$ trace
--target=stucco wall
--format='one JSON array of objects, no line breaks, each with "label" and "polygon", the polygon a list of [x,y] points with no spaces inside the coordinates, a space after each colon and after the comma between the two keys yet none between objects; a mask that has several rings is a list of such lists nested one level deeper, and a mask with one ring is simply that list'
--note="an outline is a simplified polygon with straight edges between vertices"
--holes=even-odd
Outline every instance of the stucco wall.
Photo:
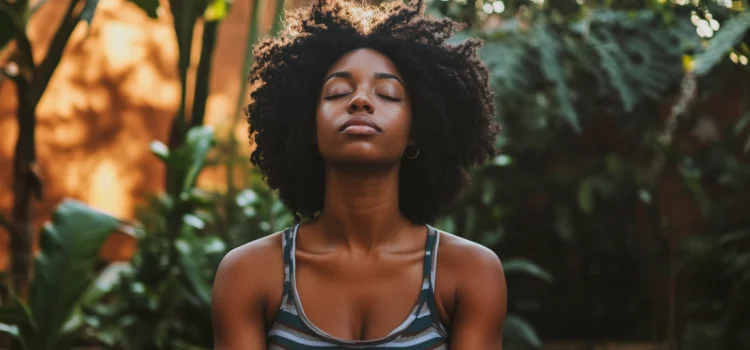
[{"label": "stucco wall", "polygon": [[[79,24],[69,41],[64,55],[38,107],[37,148],[44,184],[45,199],[35,206],[37,227],[47,220],[53,208],[65,197],[76,198],[123,219],[133,218],[135,206],[150,194],[161,190],[163,167],[149,152],[149,143],[155,139],[166,141],[171,121],[178,107],[180,91],[177,67],[178,56],[175,36],[169,11],[163,11],[159,19],[149,19],[139,8],[124,0],[101,0],[90,28],[84,23]],[[231,123],[239,92],[247,29],[251,18],[251,0],[235,0],[232,10],[221,26],[213,63],[206,123],[225,133],[233,128]],[[12,160],[17,131],[15,115],[16,97],[14,86],[7,80],[0,83],[0,213],[9,217],[12,203]],[[34,15],[29,25],[28,34],[34,50],[36,62],[40,62],[67,5],[68,1],[49,1]],[[275,1],[268,1],[260,5],[263,28],[270,26]],[[3,231],[0,235],[0,268],[5,268],[7,260],[8,233]],[[127,254],[129,249],[114,243],[110,255]],[[201,36],[196,32],[193,56],[197,62]],[[239,137],[244,137],[245,126],[241,123],[234,128]],[[286,6],[295,6],[303,1],[288,1]],[[211,183],[212,177],[210,172],[203,182]]]}]

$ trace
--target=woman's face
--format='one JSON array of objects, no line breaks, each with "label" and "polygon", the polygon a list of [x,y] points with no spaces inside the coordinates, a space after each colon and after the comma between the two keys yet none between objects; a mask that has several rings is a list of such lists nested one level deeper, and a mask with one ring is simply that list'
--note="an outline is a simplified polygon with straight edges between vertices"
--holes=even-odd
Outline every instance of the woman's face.
[{"label": "woman's face", "polygon": [[316,134],[320,154],[327,162],[338,163],[395,163],[400,161],[410,137],[411,115],[410,103],[402,78],[393,62],[386,56],[372,49],[358,49],[348,53],[337,60],[326,74],[317,108],[316,121]]}]

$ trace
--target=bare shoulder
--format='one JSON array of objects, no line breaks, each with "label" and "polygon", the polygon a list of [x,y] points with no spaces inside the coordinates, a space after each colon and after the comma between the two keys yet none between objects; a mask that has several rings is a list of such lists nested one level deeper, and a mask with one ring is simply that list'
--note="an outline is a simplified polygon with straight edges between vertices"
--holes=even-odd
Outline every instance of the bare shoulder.
[{"label": "bare shoulder", "polygon": [[[461,237],[440,230],[440,239],[436,277],[436,292],[438,308],[441,314],[441,318],[446,325],[451,326],[459,319],[459,310],[470,300],[477,300],[476,304],[482,304],[480,300],[493,299],[493,303],[502,300],[505,294],[505,278],[500,259],[493,251],[479,244]],[[496,307],[500,309],[505,305]]]},{"label": "bare shoulder", "polygon": [[241,309],[262,312],[262,316],[266,321],[271,315],[267,312],[273,309],[270,304],[279,303],[283,287],[283,252],[281,231],[234,248],[224,256],[220,264],[214,282],[212,299],[216,302],[216,306],[220,308],[222,304],[232,308],[244,305]]},{"label": "bare shoulder", "polygon": [[282,243],[281,231],[267,236],[263,237],[235,248],[228,252],[222,260],[217,273],[217,279],[227,277],[238,282],[241,279],[247,280],[248,277],[263,277],[253,275],[273,275],[268,273],[270,268],[283,266]]},{"label": "bare shoulder", "polygon": [[439,269],[444,267],[460,276],[467,278],[486,277],[494,279],[503,278],[503,274],[501,261],[493,251],[486,247],[464,238],[442,231],[440,235],[439,258]]},{"label": "bare shoulder", "polygon": [[448,319],[446,323],[450,328],[451,336],[450,349],[501,349],[502,330],[505,319],[507,303],[507,292],[504,273],[500,259],[493,251],[472,241],[443,232],[440,239],[436,291],[445,311],[444,319]]},{"label": "bare shoulder", "polygon": [[260,349],[265,347],[265,328],[275,315],[272,305],[279,306],[283,285],[283,260],[281,238],[281,233],[276,233],[233,249],[222,259],[215,277],[212,290],[211,313],[214,336],[214,349]]}]

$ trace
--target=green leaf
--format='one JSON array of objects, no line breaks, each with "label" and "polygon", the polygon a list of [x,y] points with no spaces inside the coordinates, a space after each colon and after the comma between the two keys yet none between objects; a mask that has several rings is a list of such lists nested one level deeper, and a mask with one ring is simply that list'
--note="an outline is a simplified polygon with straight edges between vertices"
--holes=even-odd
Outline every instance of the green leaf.
[{"label": "green leaf", "polygon": [[15,325],[12,325],[4,323],[0,323],[0,332],[3,332],[11,335],[17,338],[21,337],[20,336],[20,332],[19,328]]},{"label": "green leaf", "polygon": [[224,19],[228,14],[231,7],[231,2],[224,0],[212,0],[204,12],[204,17],[206,21],[219,21]]},{"label": "green leaf", "polygon": [[181,150],[183,159],[188,166],[185,178],[182,183],[183,184],[181,193],[189,194],[190,189],[195,186],[197,178],[205,164],[208,152],[212,149],[215,144],[214,131],[211,127],[201,126],[197,126],[188,131],[186,142]]},{"label": "green leaf", "polygon": [[245,189],[238,193],[235,199],[237,205],[241,207],[246,207],[252,205],[258,201],[258,196],[256,192],[251,189]]},{"label": "green leaf", "polygon": [[130,263],[124,262],[116,262],[109,265],[100,273],[83,298],[82,305],[93,305],[100,301],[102,297],[110,293],[119,283],[124,273],[132,273],[133,268]]},{"label": "green leaf", "polygon": [[557,38],[552,34],[552,29],[547,25],[540,25],[534,33],[533,39],[539,51],[541,69],[543,75],[549,82],[553,84],[554,93],[563,119],[577,132],[582,131],[579,124],[578,115],[573,104],[571,90],[566,81],[565,73],[562,64],[564,61],[561,56],[561,45]]},{"label": "green leaf", "polygon": [[0,332],[8,334],[12,336],[17,339],[21,343],[22,349],[28,349],[28,347],[24,339],[21,335],[21,333],[19,327],[15,325],[11,325],[3,323],[0,323]]},{"label": "green leaf", "polygon": [[699,54],[694,61],[694,72],[698,75],[704,75],[711,71],[717,64],[721,62],[738,42],[742,40],[745,35],[750,28],[750,12],[745,11],[741,14],[726,21],[715,37],[710,41],[708,46],[705,51]]},{"label": "green leaf", "polygon": [[184,274],[187,279],[192,290],[204,306],[208,307],[210,305],[211,293],[211,286],[209,282],[204,279],[201,273],[201,269],[205,268],[207,264],[206,255],[200,240],[193,234],[187,235],[183,234],[184,238],[176,242],[180,256],[180,263]]},{"label": "green leaf", "polygon": [[515,259],[510,259],[503,262],[503,269],[506,274],[512,274],[516,273],[525,274],[539,279],[545,282],[550,283],[554,281],[553,277],[545,270],[535,263],[527,259],[521,258],[517,258]]},{"label": "green leaf", "polygon": [[121,224],[116,218],[91,208],[82,203],[72,200],[65,200],[55,211],[51,222],[42,229],[40,240],[40,253],[36,259],[35,276],[30,293],[30,306],[38,328],[31,346],[36,349],[53,349],[62,338],[62,328],[80,304],[86,292],[94,280],[94,265],[97,260],[101,247],[108,235]]},{"label": "green leaf", "polygon": [[169,147],[160,141],[152,141],[150,144],[150,149],[152,153],[164,161],[168,161],[170,153]]},{"label": "green leaf", "polygon": [[159,0],[128,0],[140,8],[146,13],[148,17],[153,18],[158,18],[158,10],[160,6]]},{"label": "green leaf", "polygon": [[96,8],[98,4],[99,0],[87,0],[85,5],[80,15],[80,19],[87,22],[90,25],[94,15]]},{"label": "green leaf", "polygon": [[520,317],[513,314],[508,314],[504,325],[503,334],[503,342],[516,343],[531,346],[535,348],[539,348],[542,346],[542,342],[534,329],[527,321]]},{"label": "green leaf", "polygon": [[601,67],[609,79],[609,82],[618,94],[626,112],[631,112],[635,106],[637,99],[634,91],[628,83],[626,77],[628,72],[626,70],[627,66],[622,64],[623,59],[620,57],[626,53],[617,45],[617,41],[609,30],[603,29],[596,33],[605,37],[599,40],[598,35],[590,35],[587,38],[595,52],[599,57]]},{"label": "green leaf", "polygon": [[12,335],[21,342],[22,348],[26,348],[25,340],[34,336],[35,326],[28,306],[14,294],[12,294],[12,298],[14,301],[14,305],[0,309],[0,327],[2,327],[1,331]]},{"label": "green leaf", "polygon": [[29,326],[31,322],[30,314],[26,312],[29,310],[24,308],[17,305],[10,307],[5,307],[0,310],[0,323],[10,324],[18,326]]},{"label": "green leaf", "polygon": [[4,49],[7,44],[15,37],[17,41],[17,46],[22,55],[25,65],[33,71],[34,67],[32,48],[25,31],[25,22],[21,13],[18,8],[25,8],[27,1],[19,1],[12,6],[5,1],[0,1],[0,50]]},{"label": "green leaf", "polygon": [[23,22],[20,15],[10,4],[5,1],[0,1],[0,49],[4,48],[12,39],[15,36],[20,32],[25,32]]},{"label": "green leaf", "polygon": [[746,238],[750,238],[750,229],[743,229],[745,230],[740,230],[727,233],[722,235],[718,242],[718,244],[722,245],[730,243],[736,244],[738,241]]}]

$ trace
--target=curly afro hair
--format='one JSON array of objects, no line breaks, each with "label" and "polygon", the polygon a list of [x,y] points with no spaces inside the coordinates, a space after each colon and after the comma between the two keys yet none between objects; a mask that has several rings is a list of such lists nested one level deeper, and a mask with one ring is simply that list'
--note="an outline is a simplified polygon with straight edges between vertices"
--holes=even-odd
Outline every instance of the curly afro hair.
[{"label": "curly afro hair", "polygon": [[440,215],[442,210],[457,197],[468,182],[468,169],[496,155],[495,142],[499,127],[495,122],[494,94],[489,83],[489,71],[476,53],[482,44],[478,39],[469,39],[459,44],[449,44],[447,40],[464,26],[448,19],[436,19],[424,15],[424,1],[419,0],[407,5],[397,0],[376,7],[343,1],[314,0],[310,7],[287,13],[285,29],[279,36],[266,38],[254,48],[254,61],[249,80],[252,88],[251,103],[247,106],[250,140],[256,145],[250,159],[260,170],[269,187],[278,191],[280,198],[299,220],[303,217],[314,218],[322,212],[324,200],[324,163],[314,142],[316,109],[325,74],[338,58],[355,49],[368,48],[381,52],[392,60],[401,74],[412,102],[412,138],[420,149],[419,157],[412,159],[403,159],[400,170],[399,210],[413,222],[419,224],[430,223]]}]

